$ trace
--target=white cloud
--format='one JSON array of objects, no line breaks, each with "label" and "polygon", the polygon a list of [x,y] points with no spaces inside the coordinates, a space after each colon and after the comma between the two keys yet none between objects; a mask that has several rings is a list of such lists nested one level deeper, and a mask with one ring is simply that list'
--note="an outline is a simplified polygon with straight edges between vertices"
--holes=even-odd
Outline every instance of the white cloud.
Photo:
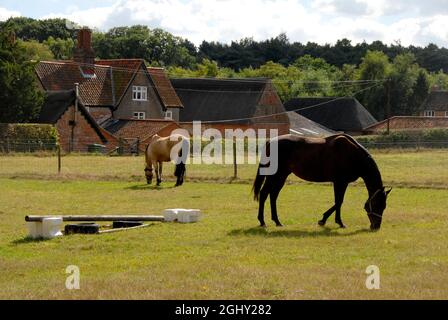
[{"label": "white cloud", "polygon": [[11,17],[16,17],[21,16],[20,12],[16,11],[11,11],[7,9],[0,7],[0,21],[4,21]]},{"label": "white cloud", "polygon": [[292,41],[327,43],[333,43],[337,40],[346,37],[356,42],[380,40],[389,43],[400,41],[404,45],[425,45],[430,41],[444,46],[448,45],[447,23],[448,19],[448,0],[426,0],[424,4],[416,0],[397,0],[393,2],[386,0],[313,0],[310,5],[294,0],[263,0],[253,1],[231,0],[210,0],[206,1],[196,0],[117,0],[112,6],[82,10],[72,7],[63,12],[50,14],[44,17],[65,17],[80,24],[104,30],[117,26],[144,24],[152,28],[159,27],[190,40],[199,45],[202,40],[228,42],[246,37],[252,37],[256,40],[262,40],[285,32]]}]

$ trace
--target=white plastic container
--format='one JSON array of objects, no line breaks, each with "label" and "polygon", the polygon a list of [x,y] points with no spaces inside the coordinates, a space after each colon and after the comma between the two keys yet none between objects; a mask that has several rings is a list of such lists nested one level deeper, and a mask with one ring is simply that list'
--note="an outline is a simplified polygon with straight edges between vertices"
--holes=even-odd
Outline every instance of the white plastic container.
[{"label": "white plastic container", "polygon": [[165,209],[163,213],[165,223],[166,222],[172,222],[177,221],[177,210],[179,209]]},{"label": "white plastic container", "polygon": [[183,209],[183,210],[177,212],[178,218],[178,222],[183,223],[193,223],[199,221],[200,215],[200,210],[196,209],[187,209],[189,210]]},{"label": "white plastic container", "polygon": [[191,223],[199,221],[200,215],[200,210],[198,209],[183,209],[177,208],[179,209],[168,209],[164,210],[164,214],[165,222],[170,222],[177,221],[181,223]]},{"label": "white plastic container", "polygon": [[50,218],[45,218],[38,222],[27,222],[29,233],[29,237],[34,238],[32,239],[41,238],[50,239],[58,236],[62,236],[61,230],[63,221],[62,217],[52,217]]}]

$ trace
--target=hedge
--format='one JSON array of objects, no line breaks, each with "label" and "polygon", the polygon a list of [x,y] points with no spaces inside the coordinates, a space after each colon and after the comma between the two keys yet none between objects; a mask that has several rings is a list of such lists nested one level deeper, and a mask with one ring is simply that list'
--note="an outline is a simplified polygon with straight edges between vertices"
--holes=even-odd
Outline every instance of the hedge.
[{"label": "hedge", "polygon": [[0,152],[31,152],[41,150],[54,150],[58,143],[58,136],[56,128],[54,126],[47,124],[0,124]]}]

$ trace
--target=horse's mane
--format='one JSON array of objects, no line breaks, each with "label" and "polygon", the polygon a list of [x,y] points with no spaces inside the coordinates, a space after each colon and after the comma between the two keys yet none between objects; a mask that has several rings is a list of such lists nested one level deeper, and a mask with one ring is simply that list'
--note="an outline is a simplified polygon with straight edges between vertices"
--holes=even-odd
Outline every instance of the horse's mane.
[{"label": "horse's mane", "polygon": [[371,157],[371,156],[367,149],[362,145],[355,139],[351,136],[347,134],[341,134],[349,140],[359,148],[360,148],[367,157]]},{"label": "horse's mane", "polygon": [[341,134],[345,137],[359,148],[360,151],[366,156],[365,160],[367,165],[371,167],[372,171],[373,169],[376,175],[377,174],[379,179],[381,180],[381,175],[377,164],[367,149],[351,136],[346,134]]}]

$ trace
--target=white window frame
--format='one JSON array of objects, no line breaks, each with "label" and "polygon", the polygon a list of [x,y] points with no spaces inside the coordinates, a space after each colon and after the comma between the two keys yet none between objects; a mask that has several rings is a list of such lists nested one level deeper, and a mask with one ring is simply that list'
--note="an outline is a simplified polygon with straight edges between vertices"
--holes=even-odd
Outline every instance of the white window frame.
[{"label": "white window frame", "polygon": [[144,112],[134,112],[133,115],[134,115],[134,119],[141,120],[145,120],[146,118],[146,113]]},{"label": "white window frame", "polygon": [[132,96],[134,101],[147,101],[147,87],[145,86],[133,86],[132,89]]},{"label": "white window frame", "polygon": [[435,111],[431,110],[425,110],[424,113],[424,117],[435,117]]},{"label": "white window frame", "polygon": [[167,110],[165,113],[165,120],[173,120],[173,112],[171,110]]},{"label": "white window frame", "polygon": [[448,117],[448,111],[445,111],[445,117]]}]

